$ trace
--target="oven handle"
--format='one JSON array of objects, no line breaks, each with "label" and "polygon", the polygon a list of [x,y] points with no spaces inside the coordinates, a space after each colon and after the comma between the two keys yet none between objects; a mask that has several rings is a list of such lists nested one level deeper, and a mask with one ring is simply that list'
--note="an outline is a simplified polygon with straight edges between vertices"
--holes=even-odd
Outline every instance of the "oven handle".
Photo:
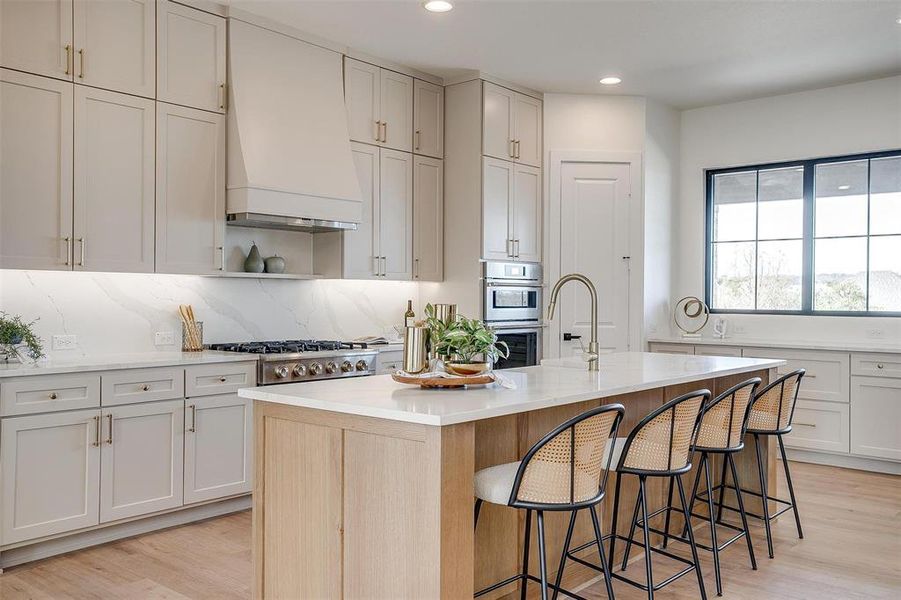
[{"label": "oven handle", "polygon": [[521,288],[531,290],[538,290],[543,289],[544,285],[537,283],[533,284],[525,282],[509,282],[511,283],[488,281],[484,284],[486,288],[497,287],[506,287]]}]

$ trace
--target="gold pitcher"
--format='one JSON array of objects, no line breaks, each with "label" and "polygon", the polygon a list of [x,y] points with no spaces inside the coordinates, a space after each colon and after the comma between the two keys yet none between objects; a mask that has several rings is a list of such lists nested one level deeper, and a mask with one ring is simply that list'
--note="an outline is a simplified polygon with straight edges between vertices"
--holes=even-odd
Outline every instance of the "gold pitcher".
[{"label": "gold pitcher", "polygon": [[425,370],[428,366],[428,361],[427,344],[430,331],[427,327],[410,326],[405,328],[404,341],[403,369],[406,373],[413,374],[417,374]]}]

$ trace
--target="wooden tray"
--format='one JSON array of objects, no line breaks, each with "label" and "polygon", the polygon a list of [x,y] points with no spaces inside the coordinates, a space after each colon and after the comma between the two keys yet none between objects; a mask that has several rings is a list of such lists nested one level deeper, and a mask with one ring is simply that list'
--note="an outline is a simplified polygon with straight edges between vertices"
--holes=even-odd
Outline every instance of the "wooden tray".
[{"label": "wooden tray", "polygon": [[445,378],[441,377],[425,378],[410,376],[399,375],[395,373],[391,375],[395,382],[413,385],[418,385],[423,388],[457,388],[469,385],[483,385],[495,382],[493,374],[489,373],[476,376]]}]

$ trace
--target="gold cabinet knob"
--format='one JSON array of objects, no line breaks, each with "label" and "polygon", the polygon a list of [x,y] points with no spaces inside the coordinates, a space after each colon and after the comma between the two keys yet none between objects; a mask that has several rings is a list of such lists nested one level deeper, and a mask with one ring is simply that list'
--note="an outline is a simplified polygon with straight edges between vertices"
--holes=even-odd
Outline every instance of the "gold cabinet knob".
[{"label": "gold cabinet knob", "polygon": [[228,380],[227,379],[225,376],[221,376],[219,379],[220,382],[224,383]]},{"label": "gold cabinet knob", "polygon": [[49,398],[52,400],[56,400],[58,397],[56,392],[52,392],[51,394],[50,392]]},{"label": "gold cabinet knob", "polygon": [[141,388],[145,392],[150,390],[150,388],[149,384],[143,384]]}]

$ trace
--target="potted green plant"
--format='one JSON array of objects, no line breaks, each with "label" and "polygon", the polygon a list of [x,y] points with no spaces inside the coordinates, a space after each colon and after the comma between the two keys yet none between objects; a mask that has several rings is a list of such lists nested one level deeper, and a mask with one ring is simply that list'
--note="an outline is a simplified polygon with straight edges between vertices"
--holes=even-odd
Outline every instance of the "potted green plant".
[{"label": "potted green plant", "polygon": [[448,372],[459,375],[475,375],[490,371],[497,358],[508,358],[509,350],[505,342],[498,341],[497,334],[480,320],[459,316],[452,323],[445,323],[434,318],[434,312],[430,305],[426,307],[427,323],[431,331],[432,349],[437,355],[447,357],[445,367]]},{"label": "potted green plant", "polygon": [[19,315],[11,315],[0,310],[0,360],[5,361],[12,360],[21,360],[23,356],[35,360],[44,356],[43,348],[40,340],[33,331],[34,320],[26,324]]}]

